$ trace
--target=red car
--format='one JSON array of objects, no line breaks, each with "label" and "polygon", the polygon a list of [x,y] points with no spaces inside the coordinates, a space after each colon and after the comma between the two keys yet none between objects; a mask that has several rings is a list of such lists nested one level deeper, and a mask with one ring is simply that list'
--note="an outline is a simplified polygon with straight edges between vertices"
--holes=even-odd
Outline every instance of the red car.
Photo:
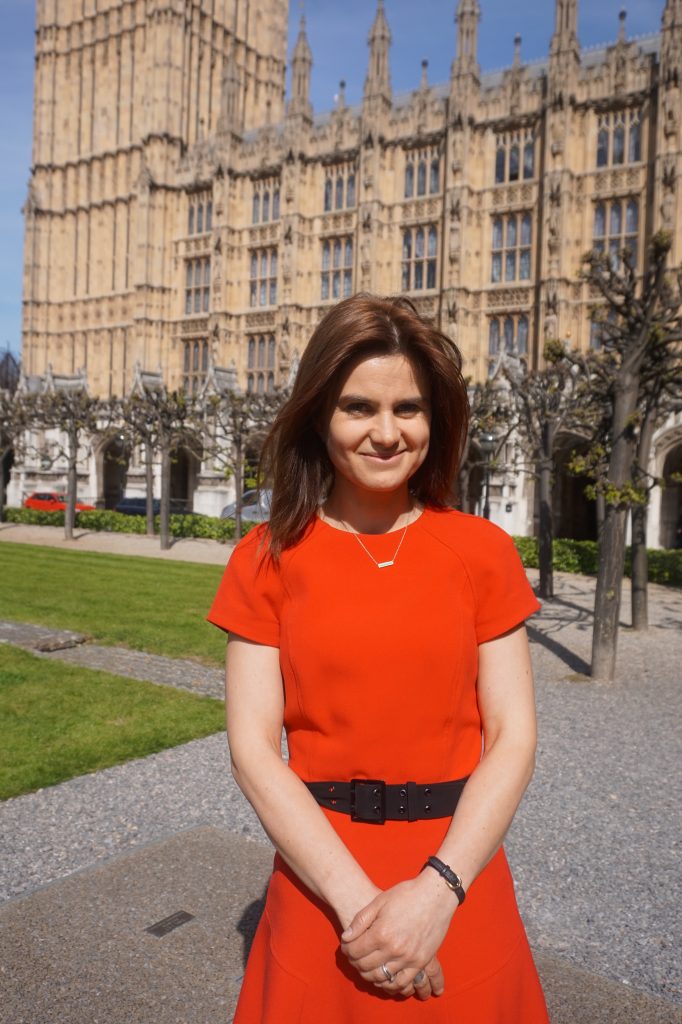
[{"label": "red car", "polygon": [[[58,511],[65,510],[66,506],[66,495],[61,493],[53,492],[33,492],[24,502],[24,507],[32,509],[48,511]],[[75,507],[76,511],[95,511],[95,506],[76,501]]]}]

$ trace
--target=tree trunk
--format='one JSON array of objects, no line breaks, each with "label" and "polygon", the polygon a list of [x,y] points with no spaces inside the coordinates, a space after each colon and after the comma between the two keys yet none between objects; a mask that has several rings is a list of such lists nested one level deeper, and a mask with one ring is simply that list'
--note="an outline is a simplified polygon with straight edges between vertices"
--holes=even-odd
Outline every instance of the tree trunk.
[{"label": "tree trunk", "polygon": [[631,592],[632,624],[634,630],[643,631],[648,629],[648,596],[647,592],[648,576],[648,557],[646,544],[647,504],[633,505],[631,512],[632,537],[631,554],[632,565]]},{"label": "tree trunk", "polygon": [[5,459],[7,456],[7,451],[0,460],[0,523],[4,522],[5,494]]},{"label": "tree trunk", "polygon": [[242,502],[243,480],[243,447],[241,437],[239,437],[235,444],[235,473],[234,477],[235,481],[235,540],[239,540],[242,535]]},{"label": "tree trunk", "polygon": [[75,519],[75,511],[77,484],[77,469],[78,439],[70,436],[68,450],[67,489],[67,498],[64,516],[65,540],[73,540],[73,534]]},{"label": "tree trunk", "polygon": [[160,508],[160,545],[162,550],[168,550],[170,547],[170,526],[169,522],[170,512],[170,487],[171,465],[171,453],[167,446],[163,446],[161,450],[161,485]]},{"label": "tree trunk", "polygon": [[611,433],[612,444],[608,473],[608,484],[614,493],[606,504],[605,517],[599,544],[599,564],[595,599],[591,670],[591,677],[607,681],[614,679],[620,607],[625,557],[625,541],[628,509],[618,494],[631,479],[634,459],[634,440],[631,423],[637,405],[639,378],[636,374],[625,372],[616,383]]},{"label": "tree trunk", "polygon": [[144,445],[145,453],[146,506],[146,532],[148,536],[155,536],[153,493],[154,488],[153,473],[153,448],[150,442],[146,441]]},{"label": "tree trunk", "polygon": [[554,425],[551,421],[547,420],[542,424],[542,455],[539,474],[540,492],[539,548],[540,596],[545,599],[552,599],[554,595],[553,590],[553,521],[552,498],[552,454],[555,430]]}]

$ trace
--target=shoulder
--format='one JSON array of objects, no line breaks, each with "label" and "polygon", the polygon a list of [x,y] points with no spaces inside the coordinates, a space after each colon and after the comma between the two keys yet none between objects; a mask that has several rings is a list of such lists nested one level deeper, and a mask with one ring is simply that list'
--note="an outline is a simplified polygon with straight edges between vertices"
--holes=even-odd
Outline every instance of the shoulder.
[{"label": "shoulder", "polygon": [[469,557],[490,549],[496,552],[500,550],[515,550],[513,539],[505,530],[488,520],[481,517],[451,509],[440,510],[436,509],[428,509],[424,525],[429,532],[465,560]]}]

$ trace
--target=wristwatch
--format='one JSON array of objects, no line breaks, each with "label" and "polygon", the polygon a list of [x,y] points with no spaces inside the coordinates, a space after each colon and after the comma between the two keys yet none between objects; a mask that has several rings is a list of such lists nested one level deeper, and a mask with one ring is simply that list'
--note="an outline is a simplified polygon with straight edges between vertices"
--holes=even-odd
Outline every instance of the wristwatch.
[{"label": "wristwatch", "polygon": [[424,866],[433,868],[438,874],[442,876],[448,887],[456,894],[459,906],[465,901],[465,893],[461,878],[445,863],[435,856],[430,856]]}]

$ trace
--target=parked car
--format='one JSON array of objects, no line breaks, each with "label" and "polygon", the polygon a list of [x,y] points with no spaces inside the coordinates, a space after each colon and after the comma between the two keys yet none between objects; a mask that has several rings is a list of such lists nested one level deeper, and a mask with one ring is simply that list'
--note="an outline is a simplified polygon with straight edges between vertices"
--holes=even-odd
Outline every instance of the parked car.
[{"label": "parked car", "polygon": [[[241,512],[243,520],[253,522],[268,522],[270,515],[270,507],[272,496],[272,491],[268,489],[260,490],[254,489],[244,492],[242,499],[242,508]],[[236,502],[232,502],[223,508],[221,514],[222,519],[234,518],[236,513]]]},{"label": "parked car", "polygon": [[[125,497],[115,506],[115,511],[127,515],[146,515],[146,498],[142,497]],[[170,513],[178,515],[193,514],[187,506],[187,502],[181,499],[170,499]],[[156,516],[160,514],[160,499],[154,497],[153,502],[153,514]]]},{"label": "parked car", "polygon": [[[66,495],[58,492],[33,492],[23,503],[25,508],[46,511],[62,511],[66,509]],[[76,501],[75,508],[76,511],[94,511],[96,506]]]}]

